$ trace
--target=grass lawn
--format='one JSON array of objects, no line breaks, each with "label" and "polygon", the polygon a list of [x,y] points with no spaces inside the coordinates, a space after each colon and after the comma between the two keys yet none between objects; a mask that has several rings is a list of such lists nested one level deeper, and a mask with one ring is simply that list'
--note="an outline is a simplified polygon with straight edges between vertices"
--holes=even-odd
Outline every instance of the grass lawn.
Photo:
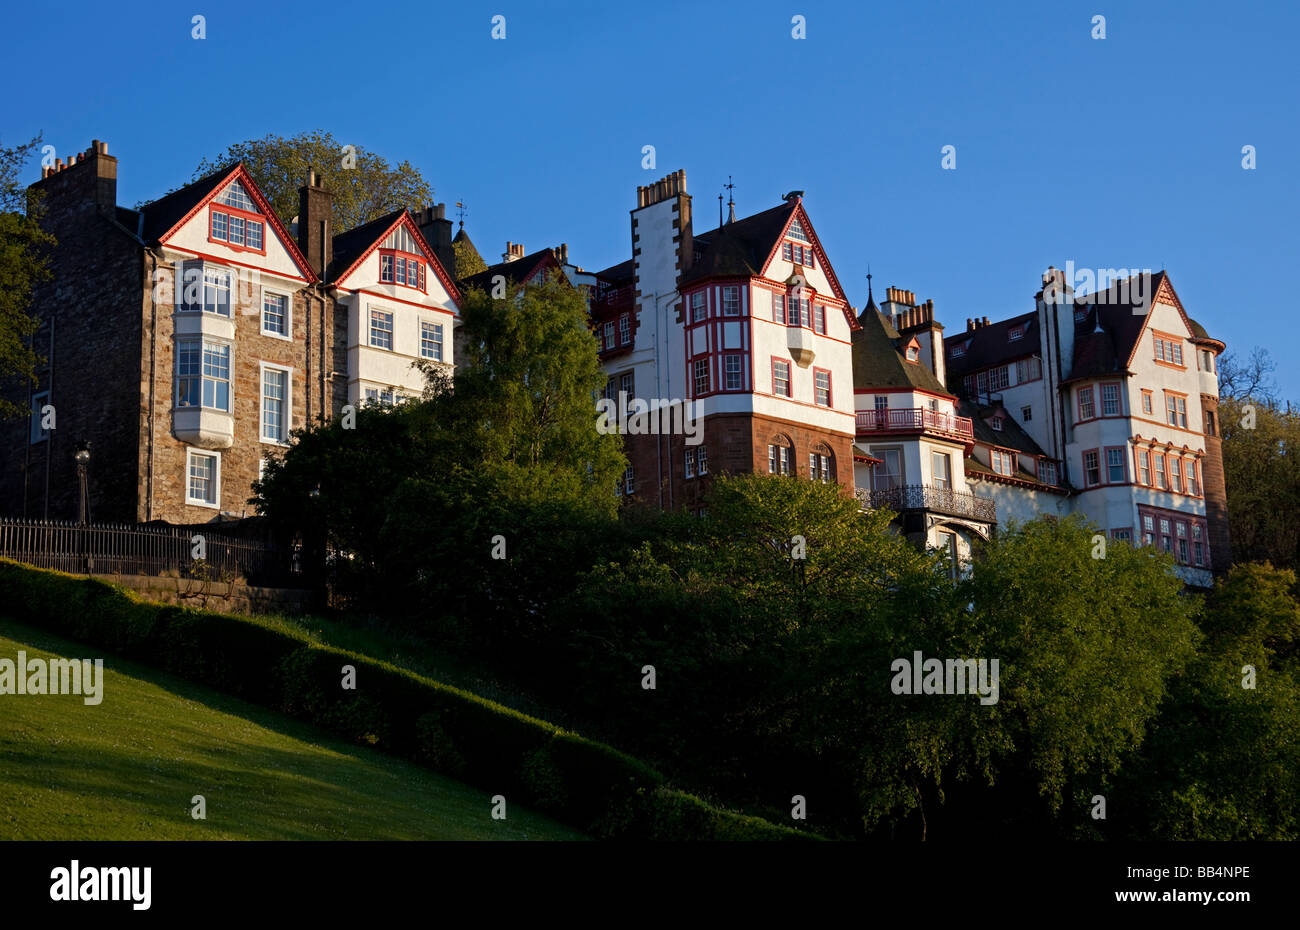
[{"label": "grass lawn", "polygon": [[[581,834],[542,815],[510,804],[504,821],[492,820],[490,795],[407,762],[337,740],[319,730],[257,706],[0,617],[0,657],[15,660],[20,649],[32,657],[104,658],[103,703],[87,707],[80,696],[0,695],[0,840],[89,840],[302,839],[558,840],[583,839]],[[192,820],[189,807],[194,794],[206,797],[207,820]]]}]

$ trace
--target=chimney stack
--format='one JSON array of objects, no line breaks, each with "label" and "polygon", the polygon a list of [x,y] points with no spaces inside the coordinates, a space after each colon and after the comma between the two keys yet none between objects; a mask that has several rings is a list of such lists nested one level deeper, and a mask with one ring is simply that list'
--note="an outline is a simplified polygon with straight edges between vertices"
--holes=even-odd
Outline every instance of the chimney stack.
[{"label": "chimney stack", "polygon": [[113,212],[116,206],[117,159],[107,154],[107,144],[94,139],[85,152],[69,155],[66,161],[58,158],[53,166],[42,168],[40,184],[51,206],[61,203],[70,204],[79,202],[93,205],[103,212]]},{"label": "chimney stack", "polygon": [[317,277],[324,280],[332,259],[332,194],[321,185],[319,177],[313,168],[309,168],[306,186],[299,188],[299,205],[297,239],[299,247]]},{"label": "chimney stack", "polygon": [[503,262],[513,262],[525,256],[524,247],[522,243],[513,243],[507,240],[507,248],[502,257]]},{"label": "chimney stack", "polygon": [[561,265],[568,265],[568,256],[567,243],[562,243],[553,250],[555,253]]},{"label": "chimney stack", "polygon": [[413,212],[413,217],[421,233],[432,249],[439,262],[444,268],[454,273],[455,266],[454,251],[452,247],[452,221],[446,217],[445,203],[431,204],[421,210]]}]

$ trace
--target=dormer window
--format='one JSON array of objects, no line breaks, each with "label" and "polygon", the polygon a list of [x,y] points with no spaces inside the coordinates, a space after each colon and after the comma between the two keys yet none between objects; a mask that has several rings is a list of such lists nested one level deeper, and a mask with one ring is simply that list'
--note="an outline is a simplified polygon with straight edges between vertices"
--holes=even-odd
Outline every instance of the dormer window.
[{"label": "dormer window", "polygon": [[385,239],[379,251],[380,261],[380,282],[385,283],[394,283],[422,291],[426,291],[426,275],[424,254],[418,243],[404,226],[398,228]]},{"label": "dormer window", "polygon": [[967,350],[967,344],[966,342],[954,344],[951,348],[950,353],[952,357],[960,357],[965,355]]},{"label": "dormer window", "polygon": [[234,249],[256,251],[264,254],[264,219],[241,183],[235,180],[215,199],[210,207],[210,241],[221,242]]},{"label": "dormer window", "polygon": [[1003,431],[1003,418],[1000,416],[996,416],[989,419],[989,424],[992,430],[999,431]]},{"label": "dormer window", "polygon": [[1025,328],[1024,324],[1019,326],[1013,327],[1008,331],[1008,341],[1016,341],[1021,339],[1024,336]]},{"label": "dormer window", "polygon": [[908,361],[915,362],[919,360],[919,348],[915,346],[909,346],[907,350],[907,357]]},{"label": "dormer window", "polygon": [[810,268],[815,267],[812,247],[786,241],[782,245],[782,256],[784,260],[793,262]]}]

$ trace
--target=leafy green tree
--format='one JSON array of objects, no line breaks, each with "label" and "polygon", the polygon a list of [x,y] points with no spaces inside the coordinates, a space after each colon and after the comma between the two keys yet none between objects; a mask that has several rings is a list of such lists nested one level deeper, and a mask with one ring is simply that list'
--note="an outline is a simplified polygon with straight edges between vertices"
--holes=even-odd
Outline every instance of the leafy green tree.
[{"label": "leafy green tree", "polygon": [[1114,541],[1098,550],[1098,530],[1075,516],[1065,520],[1039,520],[1002,529],[981,552],[963,589],[975,608],[973,620],[979,628],[981,654],[1000,658],[1001,698],[980,726],[986,745],[1000,748],[990,772],[998,779],[1026,772],[1026,782],[1064,826],[1090,822],[1088,800],[1103,790],[1129,753],[1140,745],[1172,683],[1193,656],[1199,634],[1195,622],[1201,603],[1185,594],[1169,554]]},{"label": "leafy green tree", "polygon": [[[38,324],[29,311],[33,287],[49,278],[48,253],[55,244],[54,238],[40,227],[41,206],[38,198],[20,184],[19,173],[41,141],[39,136],[26,144],[13,147],[0,147],[0,377],[29,381],[35,377],[37,357],[30,347],[29,340]],[[23,416],[29,411],[0,395],[0,417]]]},{"label": "leafy green tree", "polygon": [[309,168],[314,168],[322,184],[333,194],[333,234],[340,234],[397,209],[417,209],[433,201],[433,190],[420,171],[405,160],[394,166],[382,156],[359,145],[346,145],[327,131],[315,130],[288,138],[273,134],[257,139],[234,143],[214,159],[204,159],[193,174],[196,179],[237,162],[243,162],[278,214],[286,221],[297,215],[299,207],[298,189],[305,183]]},{"label": "leafy green tree", "polygon": [[476,249],[467,241],[454,239],[452,245],[455,262],[455,269],[448,269],[453,273],[457,280],[462,280],[474,274],[487,270],[488,266]]},{"label": "leafy green tree", "polygon": [[1266,561],[1283,568],[1300,569],[1300,492],[1300,413],[1270,400],[1260,400],[1248,396],[1243,399],[1226,399],[1220,404],[1220,421],[1229,522],[1234,558],[1237,562]]},{"label": "leafy green tree", "polygon": [[463,344],[451,390],[433,366],[425,366],[431,380],[426,396],[432,401],[442,438],[439,448],[457,462],[472,463],[476,472],[489,474],[496,491],[516,500],[562,498],[612,514],[616,505],[612,490],[626,466],[619,435],[598,433],[594,399],[606,379],[600,367],[595,340],[588,325],[585,298],[559,274],[521,288],[512,288],[504,298],[493,298],[477,288],[465,293],[461,308]]},{"label": "leafy green tree", "polygon": [[1176,685],[1141,752],[1126,769],[1121,784],[1126,835],[1138,839],[1259,840],[1295,840],[1300,838],[1300,633],[1300,610],[1294,572],[1257,564],[1237,564],[1215,585],[1203,622],[1207,637],[1187,673]]}]

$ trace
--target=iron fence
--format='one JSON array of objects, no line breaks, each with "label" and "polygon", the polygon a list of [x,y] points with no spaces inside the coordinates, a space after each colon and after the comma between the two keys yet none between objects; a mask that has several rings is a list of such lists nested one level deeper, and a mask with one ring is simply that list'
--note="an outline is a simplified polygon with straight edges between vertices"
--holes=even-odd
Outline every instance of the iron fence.
[{"label": "iron fence", "polygon": [[174,573],[181,577],[229,580],[243,579],[248,584],[264,586],[294,586],[301,583],[296,554],[292,549],[266,540],[243,538],[204,526],[133,524],[81,524],[70,522],[0,518],[0,556],[38,567],[78,574],[123,574],[160,575]]}]

